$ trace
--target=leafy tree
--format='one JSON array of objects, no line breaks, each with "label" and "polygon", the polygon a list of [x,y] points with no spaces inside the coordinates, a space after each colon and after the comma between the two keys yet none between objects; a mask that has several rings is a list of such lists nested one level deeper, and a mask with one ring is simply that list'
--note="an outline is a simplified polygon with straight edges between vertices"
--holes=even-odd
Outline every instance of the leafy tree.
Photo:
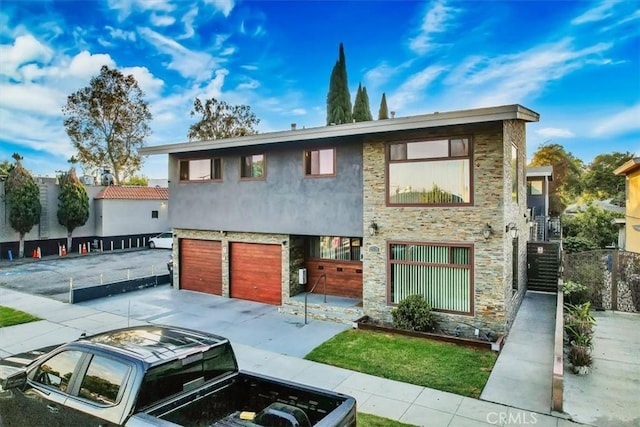
[{"label": "leafy tree", "polygon": [[126,76],[116,69],[111,69],[106,65],[101,68],[100,75],[91,79],[89,86],[81,89],[68,97],[66,106],[63,108],[65,129],[78,153],[76,158],[83,164],[99,170],[107,166],[113,173],[117,185],[140,169],[143,160],[136,150],[144,144],[145,139],[150,133],[149,123],[152,117],[147,104],[143,99],[144,95],[133,75]]},{"label": "leafy tree", "polygon": [[40,190],[34,179],[31,175],[21,164],[22,157],[18,153],[14,153],[15,164],[9,173],[7,178],[6,187],[7,200],[9,209],[9,221],[12,228],[19,233],[19,258],[24,257],[24,236],[39,222],[41,210],[40,197]]},{"label": "leafy tree", "polygon": [[368,94],[367,93],[366,88],[359,84],[354,104],[352,118],[357,122],[368,121],[372,121],[372,115],[370,110]]},{"label": "leafy tree", "polygon": [[223,101],[213,98],[206,100],[204,104],[198,97],[194,102],[194,106],[190,116],[201,115],[202,117],[199,121],[191,125],[187,134],[188,139],[201,141],[206,140],[213,140],[240,136],[253,135],[259,133],[254,129],[260,121],[247,105],[238,105],[232,106]]},{"label": "leafy tree", "polygon": [[378,119],[381,120],[385,119],[389,119],[389,115],[386,98],[386,94],[384,92],[382,95],[378,115]]},{"label": "leafy tree", "polygon": [[616,201],[624,203],[625,197],[625,177],[615,175],[613,171],[626,162],[634,157],[632,153],[628,152],[622,153],[618,152],[614,152],[610,154],[603,154],[597,155],[589,165],[583,176],[583,185],[585,193],[599,199],[615,199]]},{"label": "leafy tree", "polygon": [[59,224],[67,228],[67,248],[71,248],[72,240],[72,234],[74,229],[85,224],[89,217],[90,211],[89,198],[84,186],[79,180],[73,167],[66,173],[61,174],[58,178],[60,186],[60,193],[58,197],[58,205],[57,216]]},{"label": "leafy tree", "polygon": [[616,225],[611,222],[615,219],[624,215],[613,212],[592,204],[589,204],[585,210],[579,212],[574,215],[562,215],[563,238],[575,238],[571,241],[581,246],[603,248],[616,243],[618,239],[618,230]]},{"label": "leafy tree", "polygon": [[148,186],[148,178],[145,176],[141,176],[135,175],[131,177],[122,185],[133,186]]},{"label": "leafy tree", "polygon": [[542,144],[534,154],[533,158],[529,166],[553,166],[553,181],[549,182],[550,199],[549,203],[550,205],[549,210],[552,215],[558,215],[562,213],[567,205],[576,200],[581,191],[581,176],[584,164],[570,153],[566,152],[562,146],[558,144]]},{"label": "leafy tree", "polygon": [[0,164],[0,181],[4,181],[8,176],[13,167],[13,165],[7,160],[3,160]]},{"label": "leafy tree", "polygon": [[330,79],[329,91],[327,97],[327,125],[334,124],[339,124],[350,123],[353,121],[352,116],[352,108],[350,94],[348,87],[348,82],[343,44],[341,42],[339,50],[339,58],[333,68]]}]

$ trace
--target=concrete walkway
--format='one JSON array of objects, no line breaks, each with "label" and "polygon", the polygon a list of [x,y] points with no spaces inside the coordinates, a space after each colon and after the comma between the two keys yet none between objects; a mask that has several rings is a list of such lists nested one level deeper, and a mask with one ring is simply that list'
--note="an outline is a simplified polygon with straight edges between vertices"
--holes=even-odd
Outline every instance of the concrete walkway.
[{"label": "concrete walkway", "polygon": [[434,427],[498,426],[528,425],[562,427],[576,425],[570,421],[517,407],[478,400],[308,361],[298,357],[326,339],[322,334],[335,335],[336,323],[312,320],[309,325],[301,326],[301,319],[277,313],[276,307],[185,291],[177,291],[168,287],[144,290],[79,305],[71,305],[50,299],[0,288],[0,304],[29,312],[46,320],[0,329],[0,355],[4,356],[18,352],[75,339],[83,332],[91,334],[110,329],[152,321],[171,325],[195,327],[231,337],[241,369],[257,372],[349,394],[357,399],[359,412],[368,413],[414,425]]},{"label": "concrete walkway", "polygon": [[574,420],[603,427],[640,427],[640,313],[604,312],[593,312],[596,322],[594,333],[592,357],[593,364],[591,373],[582,377],[569,372],[569,365],[565,363],[564,392],[564,411],[572,416]]},{"label": "concrete walkway", "polygon": [[507,340],[481,395],[481,399],[544,414],[551,414],[551,384],[554,354],[554,342],[556,295],[529,291],[525,296],[508,336]]}]

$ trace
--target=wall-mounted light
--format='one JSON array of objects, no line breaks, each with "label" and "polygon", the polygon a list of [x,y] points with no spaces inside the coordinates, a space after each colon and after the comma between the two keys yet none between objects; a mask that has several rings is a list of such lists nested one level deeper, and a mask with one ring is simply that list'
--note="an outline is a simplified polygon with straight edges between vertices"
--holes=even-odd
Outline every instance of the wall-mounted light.
[{"label": "wall-mounted light", "polygon": [[514,222],[510,222],[510,223],[506,225],[505,230],[506,233],[509,232],[513,240],[514,239],[518,236],[518,231],[517,226]]},{"label": "wall-mounted light", "polygon": [[369,226],[368,229],[370,236],[374,236],[377,235],[378,231],[378,226],[376,222],[372,221]]},{"label": "wall-mounted light", "polygon": [[493,231],[491,225],[487,223],[486,223],[482,230],[482,234],[485,240],[486,240],[489,238]]}]

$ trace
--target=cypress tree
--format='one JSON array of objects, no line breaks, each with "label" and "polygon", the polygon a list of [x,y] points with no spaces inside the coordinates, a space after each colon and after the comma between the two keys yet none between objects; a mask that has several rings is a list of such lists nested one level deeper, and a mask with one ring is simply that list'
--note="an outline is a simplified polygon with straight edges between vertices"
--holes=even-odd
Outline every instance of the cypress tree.
[{"label": "cypress tree", "polygon": [[343,45],[341,42],[339,52],[339,59],[334,66],[331,74],[329,91],[327,97],[327,125],[332,124],[342,124],[352,122],[352,108],[348,84],[345,58]]},{"label": "cypress tree", "polygon": [[8,175],[6,183],[6,193],[8,205],[9,223],[12,228],[19,233],[19,258],[24,258],[24,243],[25,235],[39,222],[41,211],[40,194],[40,190],[35,180],[32,176],[21,164],[22,157],[18,153],[14,153],[13,157],[16,163]]},{"label": "cypress tree", "polygon": [[378,116],[378,120],[388,119],[389,117],[388,109],[387,105],[386,96],[384,92],[382,95],[379,111]]},{"label": "cypress tree", "polygon": [[353,113],[353,119],[357,122],[368,121],[372,120],[372,116],[370,110],[368,96],[366,91],[366,87],[363,87],[359,84],[354,104]]}]

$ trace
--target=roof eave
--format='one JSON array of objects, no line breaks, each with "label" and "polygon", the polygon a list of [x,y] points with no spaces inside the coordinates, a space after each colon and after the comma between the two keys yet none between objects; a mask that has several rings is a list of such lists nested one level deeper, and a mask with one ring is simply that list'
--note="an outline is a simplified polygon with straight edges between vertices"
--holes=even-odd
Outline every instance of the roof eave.
[{"label": "roof eave", "polygon": [[636,157],[632,159],[631,159],[616,169],[614,170],[614,174],[617,175],[625,175],[631,172],[637,168],[640,167],[640,157]]},{"label": "roof eave", "polygon": [[227,148],[254,146],[270,144],[358,135],[362,135],[447,126],[509,120],[522,120],[528,122],[538,122],[539,114],[518,104],[504,106],[455,111],[397,118],[393,119],[371,121],[329,126],[324,126],[306,129],[281,131],[233,138],[185,143],[178,143],[148,147],[144,147],[138,150],[141,155],[167,154],[200,151],[217,150]]}]

